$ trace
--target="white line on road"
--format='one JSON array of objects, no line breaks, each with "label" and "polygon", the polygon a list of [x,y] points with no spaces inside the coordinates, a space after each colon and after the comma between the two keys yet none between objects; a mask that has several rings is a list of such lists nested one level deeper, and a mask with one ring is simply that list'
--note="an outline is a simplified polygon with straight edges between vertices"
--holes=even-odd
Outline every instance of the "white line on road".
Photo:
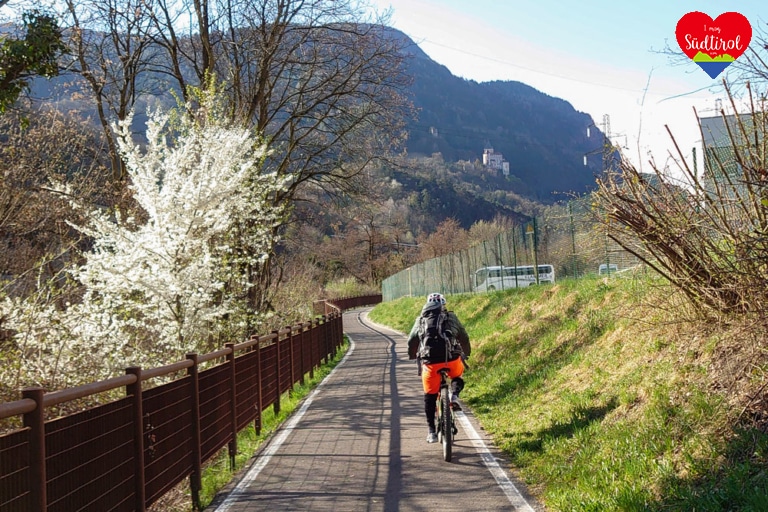
[{"label": "white line on road", "polygon": [[281,446],[294,429],[308,409],[316,395],[320,392],[322,388],[331,378],[339,367],[341,367],[347,359],[354,352],[355,345],[352,339],[348,337],[350,344],[349,349],[345,355],[339,363],[331,372],[315,389],[304,402],[298,411],[294,414],[286,425],[272,441],[256,463],[252,466],[229,494],[223,503],[214,510],[217,512],[226,512],[243,495],[246,488],[255,480],[274,454],[279,450]]},{"label": "white line on road", "polygon": [[514,484],[509,478],[506,472],[499,464],[469,420],[463,412],[458,412],[457,416],[462,427],[486,466],[510,502],[515,507],[515,511],[526,512],[536,512],[520,493]]}]

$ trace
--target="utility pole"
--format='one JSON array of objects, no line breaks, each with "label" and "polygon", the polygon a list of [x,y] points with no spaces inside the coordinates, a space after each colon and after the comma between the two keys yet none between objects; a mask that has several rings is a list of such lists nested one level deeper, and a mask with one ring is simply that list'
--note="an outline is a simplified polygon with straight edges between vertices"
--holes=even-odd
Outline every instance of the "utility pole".
[{"label": "utility pole", "polygon": [[534,276],[536,284],[539,284],[538,265],[537,261],[536,240],[536,218],[534,215],[532,223],[528,225],[527,231],[527,235],[531,237],[531,245],[533,264],[534,272]]},{"label": "utility pole", "polygon": [[[583,160],[584,166],[587,166],[587,157],[600,151],[602,155],[601,166],[601,173],[605,173],[608,169],[608,165],[615,149],[613,141],[613,137],[626,137],[626,135],[620,134],[611,134],[610,117],[608,114],[604,114],[602,122],[600,126],[603,136],[603,142],[601,148],[589,152],[584,155]],[[591,139],[591,127],[596,127],[596,124],[592,124],[587,127],[587,137]],[[626,141],[624,146],[618,146],[621,148],[626,149]]]},{"label": "utility pole", "polygon": [[[587,156],[601,151],[601,175],[604,176],[608,172],[608,168],[617,146],[613,144],[613,137],[617,136],[611,133],[610,118],[609,114],[604,114],[601,125],[603,136],[603,143],[601,148],[592,151],[584,155],[584,165],[587,166]],[[611,270],[609,239],[608,235],[609,231],[608,221],[606,221],[605,228],[605,262],[607,274],[610,274]],[[593,124],[587,127],[587,137],[590,138],[590,128],[595,125]],[[627,135],[617,135],[625,137],[625,145],[617,147],[626,149],[626,136]]]}]

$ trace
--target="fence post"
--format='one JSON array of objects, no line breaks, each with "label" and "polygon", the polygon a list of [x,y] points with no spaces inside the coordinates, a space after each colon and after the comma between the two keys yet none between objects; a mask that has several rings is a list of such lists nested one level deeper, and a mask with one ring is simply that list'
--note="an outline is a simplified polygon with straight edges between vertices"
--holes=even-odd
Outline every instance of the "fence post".
[{"label": "fence post", "polygon": [[337,341],[337,334],[336,318],[339,313],[335,311],[329,315],[330,331],[330,341],[332,352],[332,359],[335,358],[338,352],[339,345]]},{"label": "fence post", "polygon": [[314,348],[316,336],[316,331],[314,327],[316,320],[310,319],[309,324],[309,331],[308,329],[309,337],[310,363],[310,367],[309,371],[310,375],[310,379],[314,379],[314,371],[315,363]]},{"label": "fence post", "polygon": [[271,333],[275,335],[274,341],[276,346],[276,397],[273,407],[274,414],[277,416],[280,412],[281,408],[280,404],[281,390],[281,373],[280,340],[279,330],[275,330]]},{"label": "fence post", "polygon": [[306,342],[306,325],[303,321],[299,325],[299,346],[300,368],[300,384],[303,386],[305,382],[305,374],[306,372],[305,365],[304,346]]},{"label": "fence post", "polygon": [[538,231],[536,219],[536,215],[533,218],[533,228],[531,232],[532,240],[533,261],[534,271],[535,280],[537,285],[540,284],[539,278],[538,267],[538,249],[537,247]]},{"label": "fence post", "polygon": [[235,344],[231,342],[224,345],[229,352],[226,356],[226,361],[230,368],[230,421],[231,429],[230,433],[231,439],[228,445],[228,451],[230,466],[230,470],[234,471],[235,467],[235,461],[237,450],[237,406],[236,379]]},{"label": "fence post", "polygon": [[[411,273],[412,267],[407,268],[408,275],[408,296],[411,297],[413,296],[413,289]],[[398,297],[394,297],[392,298],[396,298]]]},{"label": "fence post", "polygon": [[328,329],[328,339],[330,354],[330,359],[333,359],[336,355],[336,348],[335,323],[334,319],[335,319],[336,312],[334,311],[327,315]]},{"label": "fence post", "polygon": [[329,352],[330,352],[328,344],[328,324],[327,315],[323,315],[322,318],[323,322],[321,331],[323,347],[324,354],[323,359],[324,364],[328,364],[329,360]]},{"label": "fence post", "polygon": [[22,398],[35,400],[36,408],[23,416],[23,423],[25,427],[30,428],[30,487],[32,511],[37,512],[45,512],[47,508],[46,481],[46,463],[45,440],[44,410],[43,401],[45,390],[40,387],[29,387],[22,390]]},{"label": "fence post", "polygon": [[[517,253],[517,239],[515,235],[515,226],[513,223],[512,228],[512,238],[513,260],[513,266],[516,267],[518,266]],[[517,268],[515,274],[515,288],[519,288],[518,276]]]},{"label": "fence post", "polygon": [[323,317],[319,317],[315,319],[316,341],[317,354],[316,356],[318,369],[323,364],[324,354],[324,350],[325,344],[323,335],[322,320]]},{"label": "fence post", "polygon": [[575,241],[575,227],[574,223],[572,202],[568,201],[568,206],[570,225],[571,236],[572,250],[572,261],[573,275],[574,279],[579,277],[579,272],[577,266],[576,239]]},{"label": "fence post", "polygon": [[200,501],[201,479],[201,469],[202,465],[201,456],[200,408],[199,393],[198,364],[198,358],[197,354],[187,354],[186,358],[192,361],[192,365],[187,372],[191,379],[191,403],[192,449],[191,457],[193,470],[190,476],[190,485],[194,510],[202,510],[202,506]]},{"label": "fence post", "polygon": [[338,310],[333,313],[331,320],[332,331],[332,342],[334,349],[334,359],[338,353],[338,352],[341,347],[341,332],[339,331],[339,327],[338,320],[341,316],[341,312]]},{"label": "fence post", "polygon": [[336,334],[337,338],[336,340],[338,348],[340,349],[343,343],[343,312],[337,312],[336,319]]},{"label": "fence post", "polygon": [[332,352],[331,357],[332,359],[336,357],[338,347],[336,333],[336,326],[335,319],[338,313],[335,309],[329,316],[329,326],[330,330],[329,332],[331,351]]},{"label": "fence post", "polygon": [[291,383],[290,388],[292,389],[297,380],[295,376],[296,372],[295,365],[294,342],[293,327],[288,325],[288,335],[289,347],[290,367]]},{"label": "fence post", "polygon": [[500,267],[501,282],[501,286],[502,290],[506,290],[505,289],[506,274],[503,267],[502,247],[501,236],[501,232],[495,236],[494,242],[496,246],[494,250],[498,250],[497,263]]},{"label": "fence post", "polygon": [[146,511],[145,476],[144,441],[143,414],[143,401],[141,380],[141,368],[134,366],[126,369],[124,373],[136,376],[136,382],[126,386],[126,393],[130,396],[132,396],[134,449],[134,507],[136,511],[142,512]]},{"label": "fence post", "polygon": [[446,293],[446,288],[444,279],[443,262],[443,256],[437,258],[438,274],[440,277],[439,287],[438,290],[443,293]]},{"label": "fence post", "polygon": [[262,425],[263,400],[262,377],[261,352],[261,344],[260,337],[256,335],[256,341],[255,345],[257,353],[256,360],[257,358],[257,400],[258,416],[254,426],[257,435],[261,435]]}]

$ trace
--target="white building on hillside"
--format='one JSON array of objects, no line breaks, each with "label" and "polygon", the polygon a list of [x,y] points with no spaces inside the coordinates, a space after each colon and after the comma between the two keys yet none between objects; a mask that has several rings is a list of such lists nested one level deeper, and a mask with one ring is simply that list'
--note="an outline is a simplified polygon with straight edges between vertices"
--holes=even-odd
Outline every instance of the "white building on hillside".
[{"label": "white building on hillside", "polygon": [[503,175],[508,176],[509,174],[509,163],[503,157],[503,153],[495,152],[492,147],[486,146],[483,153],[483,166],[487,169],[495,171],[502,171]]}]

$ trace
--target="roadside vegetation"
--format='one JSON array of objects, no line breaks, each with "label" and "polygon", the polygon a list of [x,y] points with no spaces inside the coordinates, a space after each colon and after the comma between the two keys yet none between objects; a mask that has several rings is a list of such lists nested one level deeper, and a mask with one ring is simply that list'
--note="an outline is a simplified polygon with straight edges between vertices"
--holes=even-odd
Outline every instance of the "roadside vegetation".
[{"label": "roadside vegetation", "polygon": [[[768,438],[766,428],[749,414],[751,398],[760,390],[747,391],[751,377],[735,370],[730,357],[749,338],[743,329],[699,321],[686,300],[663,280],[650,273],[620,274],[609,278],[589,277],[578,280],[563,280],[555,285],[471,295],[448,296],[448,305],[465,324],[474,346],[463,399],[532,491],[550,510],[567,511],[662,511],[768,510]],[[423,298],[405,298],[376,306],[369,316],[375,321],[406,332],[423,304]],[[754,381],[762,377],[765,366],[753,368]]]}]

